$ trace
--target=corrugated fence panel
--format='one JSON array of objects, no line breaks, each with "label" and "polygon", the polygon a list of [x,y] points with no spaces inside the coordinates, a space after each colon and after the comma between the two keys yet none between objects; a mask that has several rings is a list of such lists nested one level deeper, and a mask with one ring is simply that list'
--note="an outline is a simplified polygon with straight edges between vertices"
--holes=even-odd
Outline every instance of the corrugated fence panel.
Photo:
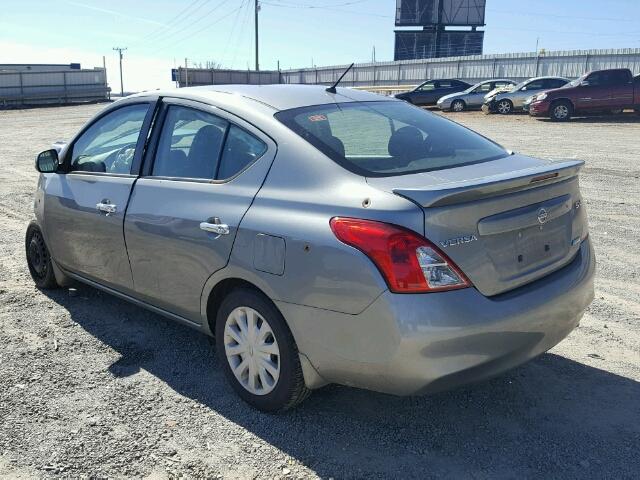
[{"label": "corrugated fence panel", "polygon": [[16,73],[0,73],[0,106],[11,106],[34,105],[56,103],[71,103],[81,101],[99,101],[108,99],[110,91],[106,81],[106,71],[100,68],[91,70],[74,70],[52,71],[48,69],[42,72],[26,71],[20,71]]},{"label": "corrugated fence panel", "polygon": [[[538,57],[535,53],[516,53],[391,62],[364,63],[356,65],[345,77],[341,83],[345,86],[378,86],[413,85],[418,84],[430,78],[458,78],[471,82],[492,78],[508,78],[518,81],[536,76],[553,75],[575,78],[590,70],[610,68],[630,68],[635,74],[640,73],[640,49],[558,51],[541,53]],[[337,65],[335,66],[290,70],[280,72],[274,71],[255,72],[220,70],[205,70],[200,84],[225,83],[254,83],[259,84],[272,83],[333,84],[349,65]]]}]

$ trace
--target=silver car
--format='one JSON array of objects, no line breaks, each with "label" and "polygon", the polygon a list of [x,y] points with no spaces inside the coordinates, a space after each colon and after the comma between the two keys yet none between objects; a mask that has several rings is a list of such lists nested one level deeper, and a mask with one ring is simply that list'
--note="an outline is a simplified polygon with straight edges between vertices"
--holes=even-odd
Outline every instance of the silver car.
[{"label": "silver car", "polygon": [[528,79],[511,88],[506,87],[504,91],[499,90],[488,94],[484,97],[483,111],[500,113],[505,115],[523,109],[524,102],[534,94],[540,93],[544,91],[561,87],[567,84],[570,80],[563,77],[554,77],[548,76]]},{"label": "silver car", "polygon": [[35,220],[27,227],[26,248],[29,269],[38,288],[55,288],[78,280],[214,336],[219,363],[239,397],[263,411],[281,411],[298,404],[313,390],[331,382],[401,395],[433,392],[491,377],[547,351],[573,331],[593,297],[594,256],[577,179],[584,162],[573,160],[554,162],[514,154],[462,126],[399,100],[339,87],[334,94],[318,86],[273,85],[196,87],[134,95],[108,106],[61,149],[42,152],[35,162],[40,175],[35,196]]},{"label": "silver car", "polygon": [[437,102],[437,107],[443,110],[448,110],[456,112],[472,109],[478,109],[482,107],[485,95],[497,88],[503,88],[503,87],[517,84],[514,81],[506,79],[493,79],[480,82],[461,92],[443,96]]}]

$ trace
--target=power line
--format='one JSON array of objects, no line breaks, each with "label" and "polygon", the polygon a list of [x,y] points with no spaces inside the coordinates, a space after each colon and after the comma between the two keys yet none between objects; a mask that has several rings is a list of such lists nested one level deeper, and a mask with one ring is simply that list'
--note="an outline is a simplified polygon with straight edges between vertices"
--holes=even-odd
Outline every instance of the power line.
[{"label": "power line", "polygon": [[[207,24],[202,28],[196,30],[178,40],[172,44],[172,46],[177,45],[210,28],[214,25],[218,23],[227,18],[240,9],[240,7],[232,10],[226,14],[220,17],[211,23]],[[152,54],[156,53],[164,49],[168,45],[164,45],[151,53]]]},{"label": "power line", "polygon": [[[172,41],[175,36],[180,34],[191,28],[195,25],[198,24],[206,19],[226,3],[230,0],[222,0],[222,1],[202,15],[196,20],[179,29],[172,32],[166,35],[160,42],[167,42],[162,48],[166,47]],[[191,36],[188,32],[186,37],[182,37],[178,39],[176,43],[182,42],[186,38],[190,38]],[[204,29],[208,28],[206,24]]]},{"label": "power line", "polygon": [[[158,34],[168,29],[171,29],[171,26],[181,22],[187,18],[192,14],[196,12],[211,0],[194,0],[190,3],[175,16],[165,24],[158,28],[141,38],[138,42],[139,43],[145,42],[149,40],[153,37],[157,38]],[[193,7],[196,7],[195,10],[191,11]],[[195,6],[200,3],[197,7]]]}]

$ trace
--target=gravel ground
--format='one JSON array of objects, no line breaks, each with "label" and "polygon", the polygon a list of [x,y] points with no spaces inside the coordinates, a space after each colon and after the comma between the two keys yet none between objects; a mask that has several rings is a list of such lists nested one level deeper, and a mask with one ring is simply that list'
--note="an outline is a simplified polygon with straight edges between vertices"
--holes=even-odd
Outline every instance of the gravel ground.
[{"label": "gravel ground", "polygon": [[278,417],[258,413],[239,401],[225,381],[208,338],[89,287],[45,293],[35,290],[24,261],[23,234],[32,213],[32,196],[38,176],[33,168],[34,155],[55,140],[69,138],[101,105],[0,112],[0,371],[0,476],[16,478],[48,477],[247,478],[532,478],[638,478],[640,474],[640,171],[638,160],[640,118],[629,114],[613,118],[577,120],[565,125],[516,116],[503,117],[469,113],[447,115],[517,151],[538,156],[586,159],[582,183],[598,258],[596,298],[578,329],[549,353],[492,381],[432,397],[400,398],[332,385],[316,392],[300,408]]}]

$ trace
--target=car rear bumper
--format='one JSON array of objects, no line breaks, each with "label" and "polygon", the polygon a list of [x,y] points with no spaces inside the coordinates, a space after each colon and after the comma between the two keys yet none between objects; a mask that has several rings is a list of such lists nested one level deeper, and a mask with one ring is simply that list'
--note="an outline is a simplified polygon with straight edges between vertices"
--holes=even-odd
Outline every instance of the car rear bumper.
[{"label": "car rear bumper", "polygon": [[486,298],[474,288],[439,293],[399,295],[386,291],[359,315],[351,315],[275,301],[291,327],[299,348],[325,381],[399,395],[407,395],[436,392],[494,376],[529,360],[551,348],[567,336],[577,325],[594,296],[593,281],[595,262],[593,249],[588,238],[569,265],[541,279],[506,293]]},{"label": "car rear bumper", "polygon": [[540,101],[542,102],[532,102],[529,106],[529,114],[532,116],[549,116],[549,110],[550,106],[549,102]]}]

